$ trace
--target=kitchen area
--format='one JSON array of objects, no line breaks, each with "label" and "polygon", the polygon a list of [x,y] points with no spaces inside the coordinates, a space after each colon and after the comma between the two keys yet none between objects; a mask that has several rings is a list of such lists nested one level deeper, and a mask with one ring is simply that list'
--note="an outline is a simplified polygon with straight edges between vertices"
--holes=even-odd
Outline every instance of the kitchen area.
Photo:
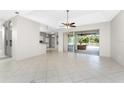
[{"label": "kitchen area", "polygon": [[46,49],[46,52],[53,52],[59,50],[57,49],[58,47],[58,33],[52,33],[44,32],[40,32],[40,42],[39,40],[40,43],[45,45]]}]

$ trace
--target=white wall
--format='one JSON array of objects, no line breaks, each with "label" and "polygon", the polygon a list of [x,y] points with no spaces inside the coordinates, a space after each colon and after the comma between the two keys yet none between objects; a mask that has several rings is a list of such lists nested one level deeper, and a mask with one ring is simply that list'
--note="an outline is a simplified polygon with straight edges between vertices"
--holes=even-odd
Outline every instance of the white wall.
[{"label": "white wall", "polygon": [[59,52],[63,52],[63,31],[59,31],[58,34],[58,50]]},{"label": "white wall", "polygon": [[[13,25],[13,57],[17,60],[18,60],[34,56],[44,53],[45,53],[46,50],[44,45],[39,44],[40,36],[39,34],[40,30],[40,26],[41,28],[40,24],[39,24],[35,22],[22,17],[18,17],[20,16],[13,18],[14,27]],[[105,23],[101,23],[95,24],[87,25],[80,27],[75,28],[77,29],[71,29],[71,31],[82,31],[98,29],[100,30],[100,56],[105,56],[110,57],[110,40],[111,42],[110,38],[111,34],[110,36],[110,22],[103,22]],[[59,42],[58,46],[58,50],[59,52],[63,52],[63,31],[59,31],[58,34],[58,38],[59,36],[58,40]]]},{"label": "white wall", "polygon": [[68,52],[68,33],[66,32],[65,31],[64,35],[63,39],[64,37],[63,41],[64,39],[63,44],[63,50],[64,52]]},{"label": "white wall", "polygon": [[57,40],[58,42],[57,38],[58,39],[57,37],[58,33],[55,33],[55,48],[58,49]]},{"label": "white wall", "polygon": [[111,47],[112,51],[111,52],[112,58],[121,64],[123,64],[124,66],[124,11],[122,11],[112,20],[111,25],[111,31],[112,29],[111,40],[112,40]]},{"label": "white wall", "polygon": [[12,51],[13,57],[15,60],[19,60],[35,56],[42,54],[46,52],[46,46],[44,44],[40,44],[39,42],[40,38],[40,24],[37,23],[28,19],[18,16],[12,19],[13,23],[13,30],[12,34],[13,40],[13,46]]},{"label": "white wall", "polygon": [[0,57],[2,54],[2,31],[0,31]]},{"label": "white wall", "polygon": [[4,56],[4,32],[2,26],[0,26],[0,56]]},{"label": "white wall", "polygon": [[109,51],[111,51],[110,44],[111,40],[110,36],[111,38],[111,33],[110,22],[103,22],[105,23],[100,23],[87,25],[75,28],[69,30],[72,31],[82,31],[95,30],[99,29],[100,33],[100,56],[104,56],[109,57],[111,56],[111,52]]}]

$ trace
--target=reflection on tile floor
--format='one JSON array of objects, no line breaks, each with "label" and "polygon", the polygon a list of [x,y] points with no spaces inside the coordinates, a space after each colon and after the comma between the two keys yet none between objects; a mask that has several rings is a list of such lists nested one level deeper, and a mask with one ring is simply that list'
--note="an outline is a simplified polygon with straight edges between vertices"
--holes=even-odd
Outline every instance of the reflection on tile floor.
[{"label": "reflection on tile floor", "polygon": [[109,83],[124,82],[124,67],[123,67],[117,63],[108,58],[106,58],[90,55],[83,54],[65,53],[59,53],[55,52],[57,53],[50,53],[27,59],[20,61],[14,61],[0,62],[0,82],[3,83]]}]

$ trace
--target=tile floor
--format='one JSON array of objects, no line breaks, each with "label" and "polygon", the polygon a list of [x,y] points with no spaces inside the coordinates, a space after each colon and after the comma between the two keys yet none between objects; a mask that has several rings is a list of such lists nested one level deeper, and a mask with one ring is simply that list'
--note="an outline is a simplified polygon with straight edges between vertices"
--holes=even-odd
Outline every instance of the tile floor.
[{"label": "tile floor", "polygon": [[62,53],[53,52],[46,54],[31,58],[20,61],[12,61],[0,62],[0,82],[3,83],[117,83],[115,82],[123,83],[124,81],[124,67],[113,61],[109,58],[100,57],[96,56],[83,54],[67,53]]}]

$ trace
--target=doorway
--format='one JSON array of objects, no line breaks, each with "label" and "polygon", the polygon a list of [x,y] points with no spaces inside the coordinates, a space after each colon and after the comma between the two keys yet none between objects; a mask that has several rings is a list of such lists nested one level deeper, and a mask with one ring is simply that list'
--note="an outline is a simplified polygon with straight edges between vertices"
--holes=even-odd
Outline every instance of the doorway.
[{"label": "doorway", "polygon": [[52,52],[57,52],[58,38],[57,36],[59,35],[56,33],[52,34],[48,34],[46,35],[47,47],[47,53]]},{"label": "doorway", "polygon": [[75,37],[74,32],[70,32],[68,35],[68,52],[74,52],[75,50]]},{"label": "doorway", "polygon": [[68,35],[68,52],[82,53],[83,54],[95,55],[99,56],[99,48],[100,42],[99,44],[100,39],[99,41],[100,37],[99,34],[99,30],[90,30],[88,31],[82,31],[70,32]]},{"label": "doorway", "polygon": [[6,58],[11,57],[12,57],[12,32],[11,21],[6,21],[8,22],[5,22],[1,28],[2,32],[1,30],[2,34],[2,37],[1,42],[2,40],[1,46],[2,46],[1,50],[2,52],[0,58],[1,59],[8,57]]},{"label": "doorway", "polygon": [[47,52],[56,52],[57,51],[58,41],[58,33],[54,32],[56,33],[49,33],[51,32],[48,33],[44,32],[40,32],[40,43],[47,45],[46,46]]}]

